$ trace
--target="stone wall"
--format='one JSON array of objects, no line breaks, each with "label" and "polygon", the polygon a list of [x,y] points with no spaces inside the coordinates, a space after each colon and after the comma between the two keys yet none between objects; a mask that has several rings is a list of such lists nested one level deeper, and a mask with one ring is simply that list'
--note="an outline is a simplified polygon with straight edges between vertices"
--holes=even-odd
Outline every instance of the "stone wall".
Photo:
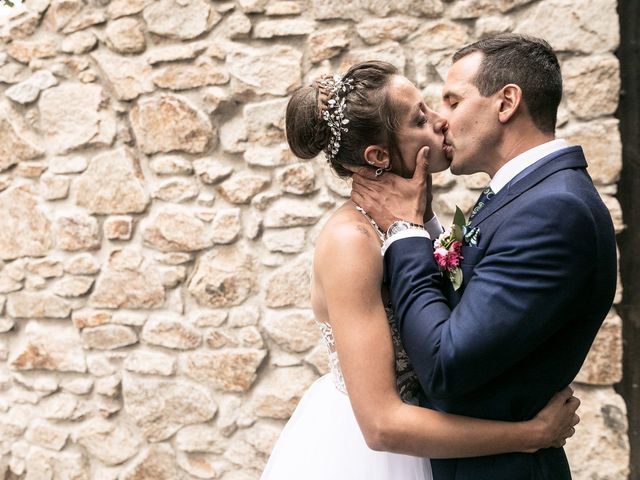
[{"label": "stone wall", "polygon": [[[314,241],[326,217],[349,195],[349,186],[330,173],[324,160],[302,162],[293,157],[284,143],[283,112],[289,93],[319,74],[371,58],[390,60],[411,77],[435,106],[453,50],[465,43],[493,32],[516,31],[545,36],[559,52],[567,87],[559,118],[559,134],[585,147],[593,177],[612,213],[618,232],[624,227],[615,194],[621,163],[621,148],[615,113],[619,90],[616,1],[610,0],[398,0],[394,2],[321,0],[28,0],[27,5],[0,11],[0,470],[8,479],[165,479],[188,478],[257,479],[275,439],[304,390],[328,367],[309,305],[309,270]],[[629,475],[625,404],[611,386],[620,380],[621,320],[612,308],[575,386],[583,402],[581,428],[567,446],[576,479],[621,480]],[[487,180],[483,175],[457,178],[446,172],[436,177],[436,210],[447,223],[456,204],[468,210]]]}]

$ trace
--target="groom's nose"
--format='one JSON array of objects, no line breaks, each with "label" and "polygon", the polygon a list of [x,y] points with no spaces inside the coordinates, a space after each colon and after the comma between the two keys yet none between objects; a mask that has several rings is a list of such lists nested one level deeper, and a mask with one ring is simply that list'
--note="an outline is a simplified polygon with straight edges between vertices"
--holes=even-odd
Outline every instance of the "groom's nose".
[{"label": "groom's nose", "polygon": [[443,116],[436,112],[433,112],[433,121],[432,123],[434,127],[434,131],[436,132],[440,132],[444,133],[447,131],[448,127],[448,122]]}]

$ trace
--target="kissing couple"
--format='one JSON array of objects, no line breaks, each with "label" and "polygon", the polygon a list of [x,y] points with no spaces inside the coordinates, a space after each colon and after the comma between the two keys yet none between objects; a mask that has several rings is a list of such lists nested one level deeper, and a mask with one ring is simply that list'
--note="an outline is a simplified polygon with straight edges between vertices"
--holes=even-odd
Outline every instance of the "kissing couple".
[{"label": "kissing couple", "polygon": [[[389,63],[374,61],[354,65],[343,75],[325,76],[293,93],[286,112],[286,136],[293,154],[305,160],[324,152],[332,169],[341,177],[353,177],[352,197],[333,213],[317,239],[313,266],[312,307],[329,352],[330,373],[317,380],[304,395],[277,442],[261,478],[267,480],[564,480],[572,478],[562,445],[574,434],[579,403],[570,388],[612,303],[616,284],[616,247],[612,221],[587,172],[587,163],[582,148],[555,137],[557,111],[563,91],[559,61],[547,41],[523,35],[501,34],[466,46],[455,53],[442,93],[443,105],[439,111],[425,104],[418,89]],[[455,176],[485,172],[492,178],[467,219],[459,211],[446,233],[432,210],[431,174],[449,168]]]}]

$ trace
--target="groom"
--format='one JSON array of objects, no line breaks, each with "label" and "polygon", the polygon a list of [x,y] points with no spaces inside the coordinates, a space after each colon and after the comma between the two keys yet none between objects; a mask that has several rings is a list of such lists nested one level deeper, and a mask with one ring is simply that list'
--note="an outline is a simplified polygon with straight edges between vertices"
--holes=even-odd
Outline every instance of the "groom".
[{"label": "groom", "polygon": [[[456,292],[434,258],[432,240],[421,226],[429,192],[425,192],[425,174],[419,170],[412,180],[386,174],[376,180],[364,169],[358,169],[354,178],[353,197],[388,234],[383,249],[385,273],[404,344],[426,395],[421,405],[456,414],[509,421],[531,419],[556,392],[570,383],[579,370],[597,332],[612,303],[616,284],[616,248],[612,221],[589,176],[582,148],[554,138],[556,116],[563,89],[558,60],[546,41],[521,35],[503,34],[468,45],[455,54],[444,86],[442,115],[449,121],[443,146],[451,161],[451,171],[458,175],[486,172],[492,180],[477,204],[467,228],[477,235],[462,246],[462,284]],[[544,449],[533,454],[519,453],[476,458],[431,461],[435,480],[562,480],[572,478],[563,449]]]}]

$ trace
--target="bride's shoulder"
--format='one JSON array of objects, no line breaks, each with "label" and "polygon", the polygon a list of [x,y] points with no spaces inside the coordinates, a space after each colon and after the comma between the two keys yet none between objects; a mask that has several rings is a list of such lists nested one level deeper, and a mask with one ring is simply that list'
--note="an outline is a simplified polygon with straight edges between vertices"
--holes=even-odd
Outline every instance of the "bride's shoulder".
[{"label": "bride's shoulder", "polygon": [[327,221],[323,227],[316,241],[316,253],[321,253],[324,257],[328,254],[338,254],[343,253],[368,256],[375,252],[379,257],[380,253],[380,241],[371,225],[362,214],[347,204],[345,204],[336,210]]}]

